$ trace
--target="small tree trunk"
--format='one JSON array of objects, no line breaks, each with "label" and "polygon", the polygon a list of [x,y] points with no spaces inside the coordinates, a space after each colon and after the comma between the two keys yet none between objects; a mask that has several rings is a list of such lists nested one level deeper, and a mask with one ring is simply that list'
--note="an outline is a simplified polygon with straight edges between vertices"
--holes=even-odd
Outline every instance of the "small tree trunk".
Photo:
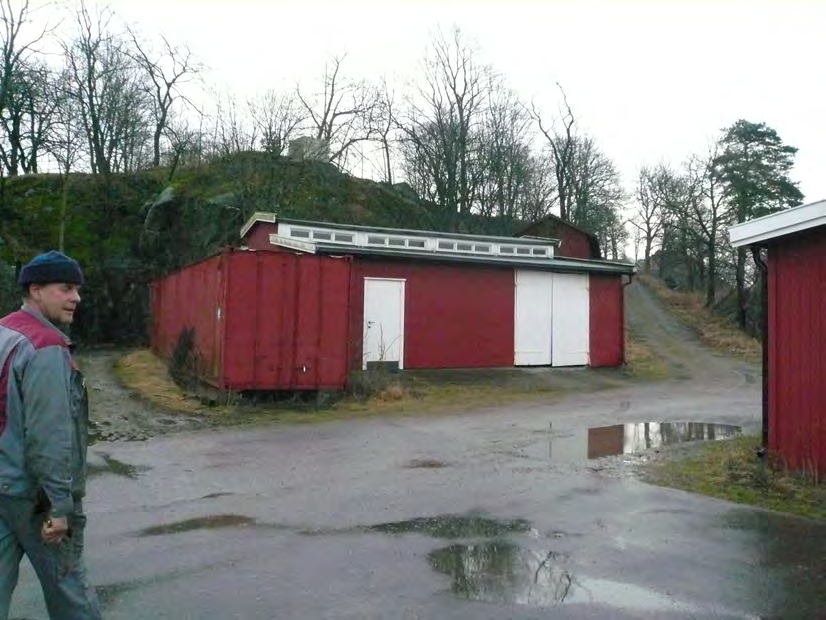
[{"label": "small tree trunk", "polygon": [[384,151],[386,170],[386,180],[388,184],[392,185],[393,181],[392,178],[391,161],[390,146],[388,140],[384,139],[383,149]]},{"label": "small tree trunk", "polygon": [[705,305],[710,308],[714,306],[716,299],[716,249],[712,241],[708,247],[708,267],[706,287],[706,300]]},{"label": "small tree trunk", "polygon": [[741,247],[737,251],[736,279],[737,321],[738,325],[742,330],[746,329],[747,322],[745,282],[746,249]]},{"label": "small tree trunk", "polygon": [[652,239],[651,235],[647,235],[645,243],[644,266],[644,272],[649,275],[651,271],[651,259]]},{"label": "small tree trunk", "polygon": [[61,203],[60,216],[59,239],[58,248],[60,252],[65,252],[65,234],[68,206],[69,171],[67,170],[63,177]]}]

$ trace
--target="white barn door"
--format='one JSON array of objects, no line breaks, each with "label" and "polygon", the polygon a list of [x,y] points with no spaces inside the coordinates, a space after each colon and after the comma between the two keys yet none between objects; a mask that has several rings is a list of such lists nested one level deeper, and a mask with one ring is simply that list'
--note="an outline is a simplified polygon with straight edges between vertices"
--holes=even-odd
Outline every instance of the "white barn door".
[{"label": "white barn door", "polygon": [[397,362],[400,369],[403,367],[404,337],[405,279],[364,278],[364,285],[363,368],[366,368],[368,362]]},{"label": "white barn door", "polygon": [[590,324],[589,279],[588,275],[554,273],[553,278],[553,291],[552,366],[574,366],[587,365],[589,361],[590,339]]},{"label": "white barn door", "polygon": [[514,364],[518,366],[527,365],[550,365],[552,361],[552,302],[553,288],[552,274],[546,272],[517,270],[515,285],[515,326],[514,343],[515,347]]},{"label": "white barn door", "polygon": [[551,273],[539,271],[517,270],[515,286],[514,365],[519,366],[570,366],[587,365],[589,361],[589,337],[590,333],[588,275]]}]

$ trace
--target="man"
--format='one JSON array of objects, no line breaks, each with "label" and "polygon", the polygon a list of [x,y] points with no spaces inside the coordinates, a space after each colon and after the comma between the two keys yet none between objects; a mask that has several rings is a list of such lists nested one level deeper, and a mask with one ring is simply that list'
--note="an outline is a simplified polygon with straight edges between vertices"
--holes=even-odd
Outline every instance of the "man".
[{"label": "man", "polygon": [[19,280],[23,293],[23,308],[0,320],[0,620],[8,619],[12,593],[17,584],[20,563],[25,553],[39,577],[50,618],[54,620],[95,620],[100,618],[97,599],[87,580],[82,556],[85,524],[82,502],[85,491],[88,418],[88,403],[85,382],[71,356],[69,339],[57,327],[70,325],[80,299],[79,291],[84,279],[78,262],[59,252],[52,251],[35,257],[21,269]]}]

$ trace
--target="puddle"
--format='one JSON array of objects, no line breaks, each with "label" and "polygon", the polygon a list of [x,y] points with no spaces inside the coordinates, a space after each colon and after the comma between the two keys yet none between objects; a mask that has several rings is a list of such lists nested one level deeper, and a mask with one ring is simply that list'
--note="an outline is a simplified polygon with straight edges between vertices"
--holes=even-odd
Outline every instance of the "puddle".
[{"label": "puddle", "polygon": [[246,516],[229,514],[231,515],[216,515],[204,517],[198,517],[174,523],[151,527],[141,530],[138,535],[143,536],[155,536],[172,534],[200,530],[205,530],[252,525],[256,523],[255,519]]},{"label": "puddle", "polygon": [[443,461],[432,459],[414,459],[406,463],[403,467],[410,469],[436,469],[449,467],[449,464]]},{"label": "puddle", "polygon": [[88,478],[105,474],[110,474],[131,479],[137,479],[141,473],[150,469],[149,467],[132,465],[119,460],[112,457],[107,454],[100,454],[103,464],[94,463],[90,463],[87,468],[87,476]]},{"label": "puddle", "polygon": [[711,441],[728,439],[739,435],[742,430],[740,426],[691,422],[664,422],[627,424],[563,431],[553,431],[549,447],[549,454],[552,461],[561,462],[576,462],[610,456],[639,453],[648,450],[676,444],[697,441]]},{"label": "puddle", "polygon": [[531,531],[531,523],[522,519],[502,521],[474,515],[446,515],[435,517],[425,517],[404,521],[371,526],[370,530],[388,534],[418,533],[436,538],[447,539],[474,538],[480,537],[485,538],[497,537],[512,533],[518,533]]},{"label": "puddle", "polygon": [[568,555],[545,549],[530,549],[505,541],[490,541],[479,544],[466,545],[458,544],[433,551],[427,556],[432,569],[452,578],[451,591],[456,595],[469,600],[492,603],[544,607],[566,604],[602,604],[616,608],[650,612],[697,612],[702,611],[693,605],[678,601],[667,595],[631,584],[600,579],[580,578],[570,571]]}]

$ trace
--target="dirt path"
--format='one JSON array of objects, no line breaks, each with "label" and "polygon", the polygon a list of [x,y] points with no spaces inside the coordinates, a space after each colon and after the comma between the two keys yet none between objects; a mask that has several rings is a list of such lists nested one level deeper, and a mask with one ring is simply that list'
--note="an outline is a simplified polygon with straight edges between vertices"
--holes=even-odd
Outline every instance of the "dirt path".
[{"label": "dirt path", "polygon": [[159,434],[165,434],[171,431],[194,430],[207,426],[206,420],[202,418],[175,412],[170,412],[154,406],[121,385],[114,369],[115,363],[124,352],[116,349],[100,349],[78,354],[78,361],[86,378],[90,394],[90,414],[93,430],[94,441],[112,441],[119,440],[140,441]]},{"label": "dirt path", "polygon": [[760,368],[714,352],[702,344],[694,333],[671,315],[649,290],[637,281],[626,287],[626,316],[627,326],[635,338],[648,346],[667,363],[674,378],[681,381],[692,380],[701,386],[714,387],[733,387],[760,382]]}]

